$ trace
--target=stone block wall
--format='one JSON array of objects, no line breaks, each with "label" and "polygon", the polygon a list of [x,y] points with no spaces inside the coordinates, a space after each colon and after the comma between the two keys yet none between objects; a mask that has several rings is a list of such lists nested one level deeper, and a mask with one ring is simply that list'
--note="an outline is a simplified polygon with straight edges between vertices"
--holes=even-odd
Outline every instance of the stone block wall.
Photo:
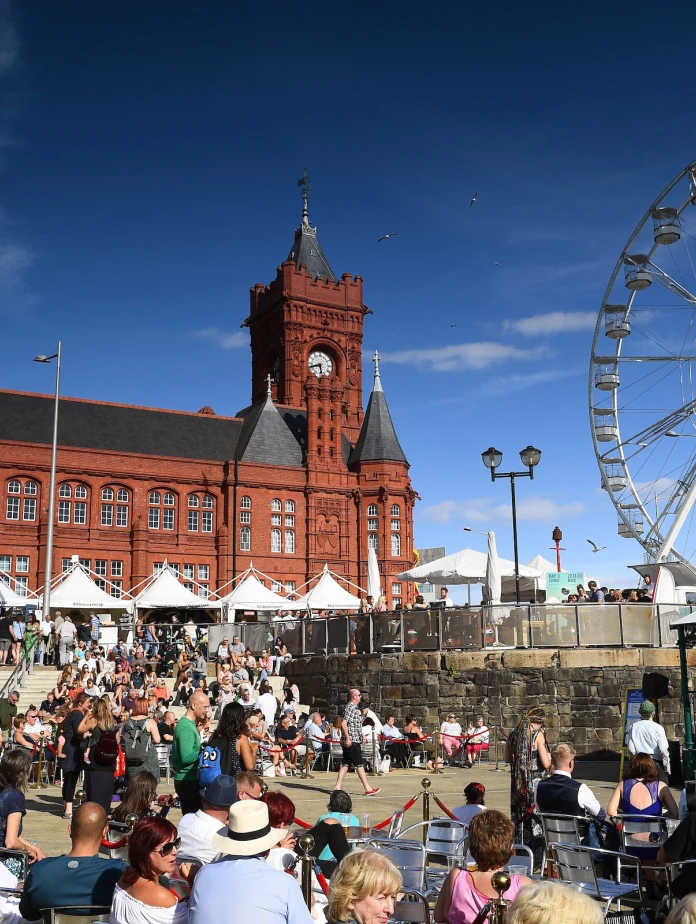
[{"label": "stone block wall", "polygon": [[[670,740],[683,741],[684,729],[680,698],[679,653],[674,649],[540,649],[499,651],[412,653],[356,656],[330,655],[294,659],[285,669],[300,688],[301,701],[317,708],[325,708],[331,721],[346,703],[348,688],[359,687],[380,717],[393,710],[400,725],[408,712],[415,712],[422,726],[431,732],[451,710],[455,712],[462,726],[480,712],[490,725],[499,725],[508,732],[531,707],[545,707],[550,742],[571,741],[579,754],[619,754],[621,744],[622,718],[626,689],[632,687],[645,689],[646,675],[658,673],[665,676],[669,695],[658,699],[658,717]],[[688,652],[690,667],[696,666],[696,650]]]}]

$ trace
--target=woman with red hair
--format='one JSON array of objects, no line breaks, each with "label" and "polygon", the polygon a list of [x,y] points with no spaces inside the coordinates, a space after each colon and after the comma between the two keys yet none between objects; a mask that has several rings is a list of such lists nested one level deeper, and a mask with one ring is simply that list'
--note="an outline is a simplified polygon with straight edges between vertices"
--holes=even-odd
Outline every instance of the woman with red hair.
[{"label": "woman with red hair", "polygon": [[[129,864],[116,887],[111,907],[110,924],[189,924],[188,905],[180,903],[174,893],[160,884],[159,877],[175,875],[177,851],[180,842],[176,827],[170,822],[160,816],[146,816],[137,822],[129,839],[128,852]],[[191,885],[198,868],[190,864],[182,864],[178,871]]]},{"label": "woman with red hair", "polygon": [[[134,702],[130,718],[125,722],[121,737],[126,757],[126,779],[128,783],[139,772],[146,771],[152,774],[158,781],[160,776],[159,765],[159,760],[155,745],[160,743],[160,737],[158,727],[154,719],[149,717],[149,709],[147,699],[139,696]],[[143,755],[134,760],[131,756],[130,742],[139,742],[138,753]]]}]

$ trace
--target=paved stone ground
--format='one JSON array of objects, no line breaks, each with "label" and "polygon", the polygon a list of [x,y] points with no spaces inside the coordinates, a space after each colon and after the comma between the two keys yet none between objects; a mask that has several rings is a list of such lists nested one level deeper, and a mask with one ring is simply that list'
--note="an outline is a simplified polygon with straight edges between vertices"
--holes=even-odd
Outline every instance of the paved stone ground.
[{"label": "paved stone ground", "polygon": [[[354,813],[370,811],[373,823],[382,820],[391,814],[422,788],[421,781],[426,775],[432,780],[431,792],[437,795],[446,806],[453,808],[465,802],[462,795],[464,787],[471,781],[482,782],[486,788],[486,805],[509,814],[509,771],[506,767],[497,772],[485,764],[472,769],[446,768],[441,774],[424,774],[422,769],[398,770],[377,778],[369,777],[373,784],[383,789],[376,797],[365,797],[357,776],[349,773],[344,786],[353,798]],[[42,791],[32,790],[27,791],[27,815],[24,821],[23,835],[36,841],[48,855],[55,855],[69,850],[68,822],[61,818],[62,806],[59,787],[50,787]],[[285,778],[269,779],[270,788],[282,791],[296,804],[297,817],[311,823],[324,811],[337,774],[317,771],[313,779]],[[590,785],[602,805],[606,806],[618,776],[618,764],[589,765],[575,775]],[[422,804],[420,799],[406,815],[407,824],[422,820]],[[160,793],[173,792],[173,785],[168,786],[163,782],[158,789]],[[442,814],[431,798],[431,817]],[[168,817],[176,824],[181,814],[173,810]]]}]

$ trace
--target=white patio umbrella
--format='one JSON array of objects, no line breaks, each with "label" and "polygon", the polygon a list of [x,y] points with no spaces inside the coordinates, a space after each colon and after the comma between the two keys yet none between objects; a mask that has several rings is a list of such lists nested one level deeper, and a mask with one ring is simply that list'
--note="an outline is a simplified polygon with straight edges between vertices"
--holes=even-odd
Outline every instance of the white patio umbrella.
[{"label": "white patio umbrella", "polygon": [[502,576],[494,531],[489,529],[487,538],[488,542],[485,586],[486,590],[486,600],[490,607],[489,614],[489,619],[495,630],[495,643],[498,644],[498,628],[503,614],[494,606],[500,603]]},{"label": "white patio umbrella", "polygon": [[376,552],[372,547],[368,551],[367,591],[367,596],[372,596],[375,604],[382,594],[381,581],[378,562]]}]

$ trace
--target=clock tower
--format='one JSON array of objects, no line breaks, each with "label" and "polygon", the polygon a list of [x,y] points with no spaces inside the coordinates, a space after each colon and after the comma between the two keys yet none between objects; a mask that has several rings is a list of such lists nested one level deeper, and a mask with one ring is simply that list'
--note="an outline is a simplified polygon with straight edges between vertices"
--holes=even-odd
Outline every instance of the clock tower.
[{"label": "clock tower", "polygon": [[332,419],[336,415],[342,431],[353,445],[357,440],[363,418],[362,395],[362,341],[364,316],[371,311],[362,303],[362,277],[345,273],[339,279],[332,269],[318,241],[316,227],[311,227],[308,210],[309,180],[306,173],[298,183],[303,197],[302,217],[287,258],[278,268],[276,277],[269,285],[257,284],[250,291],[250,315],[242,324],[250,329],[252,360],[252,405],[264,399],[267,389],[267,376],[271,375],[273,400],[279,405],[308,412],[317,387],[322,397],[325,391],[330,397]]}]

